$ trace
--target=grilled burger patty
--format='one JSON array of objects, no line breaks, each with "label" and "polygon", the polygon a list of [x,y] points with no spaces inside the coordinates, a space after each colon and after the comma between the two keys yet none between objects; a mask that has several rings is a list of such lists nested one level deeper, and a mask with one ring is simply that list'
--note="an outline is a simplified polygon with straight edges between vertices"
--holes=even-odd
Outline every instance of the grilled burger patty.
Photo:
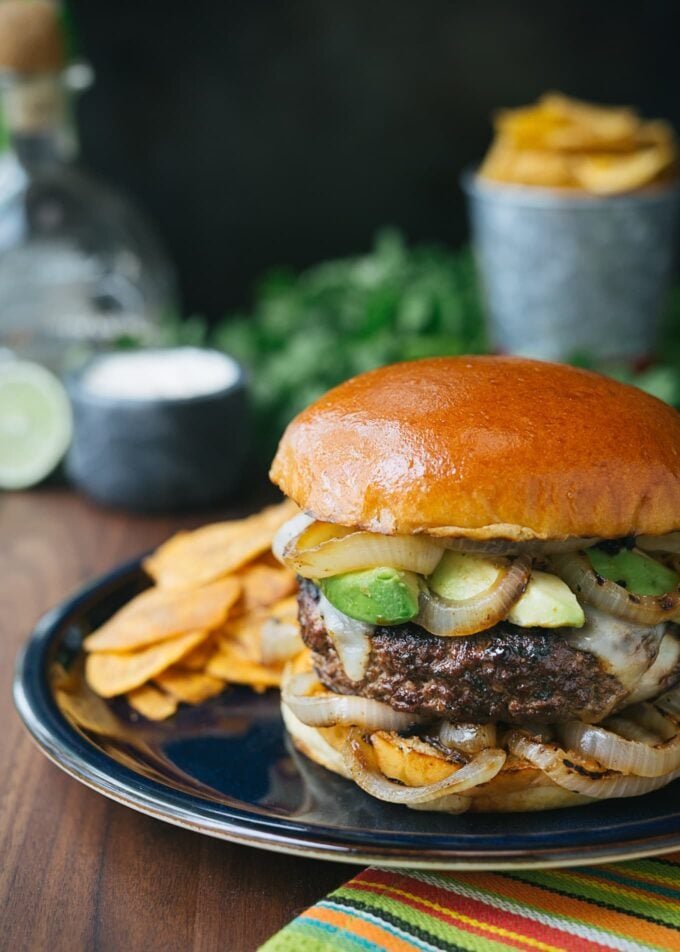
[{"label": "grilled burger patty", "polygon": [[526,629],[503,622],[484,632],[465,637],[435,637],[411,622],[393,627],[376,626],[371,638],[371,652],[362,681],[349,680],[319,611],[319,589],[311,582],[300,578],[299,613],[303,640],[311,651],[317,675],[328,688],[339,694],[356,694],[389,703],[394,709],[465,722],[551,723],[575,718],[593,722],[605,717],[628,693],[618,679],[605,671],[595,655],[573,647],[556,632],[538,628]]}]

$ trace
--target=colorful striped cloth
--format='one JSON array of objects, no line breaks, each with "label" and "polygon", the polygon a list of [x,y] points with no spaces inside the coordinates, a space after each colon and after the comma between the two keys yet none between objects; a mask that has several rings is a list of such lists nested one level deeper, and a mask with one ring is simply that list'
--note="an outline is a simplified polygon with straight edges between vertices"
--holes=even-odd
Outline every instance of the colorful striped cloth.
[{"label": "colorful striped cloth", "polygon": [[458,950],[485,952],[508,949],[579,952],[594,950],[674,950],[680,952],[680,852],[660,858],[573,869],[459,873],[389,870],[369,868],[313,906],[265,943],[260,952],[451,952]]}]

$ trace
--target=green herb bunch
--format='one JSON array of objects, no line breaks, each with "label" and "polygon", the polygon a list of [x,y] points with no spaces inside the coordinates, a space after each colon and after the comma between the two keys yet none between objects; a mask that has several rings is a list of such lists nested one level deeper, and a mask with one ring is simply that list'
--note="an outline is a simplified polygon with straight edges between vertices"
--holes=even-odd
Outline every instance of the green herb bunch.
[{"label": "green herb bunch", "polygon": [[[285,427],[293,416],[331,387],[356,374],[387,363],[428,356],[487,352],[481,297],[470,249],[455,250],[433,245],[408,247],[400,233],[390,229],[379,233],[369,254],[324,262],[298,274],[286,269],[270,272],[257,286],[251,313],[228,316],[210,331],[199,318],[169,324],[166,330],[167,343],[209,344],[234,356],[249,370],[258,445],[262,458],[270,458]],[[638,373],[621,366],[599,366],[588,354],[574,355],[573,363],[597,369],[636,385],[680,407],[680,288],[671,299],[660,350],[665,362]]]},{"label": "green herb bunch", "polygon": [[238,358],[250,371],[256,424],[263,451],[270,454],[287,423],[299,411],[331,387],[356,374],[387,363],[426,356],[483,352],[486,348],[481,309],[473,262],[469,251],[456,254],[435,245],[408,249],[399,233],[391,230],[379,233],[372,251],[366,255],[321,263],[297,276],[287,270],[270,273],[258,286],[252,313],[225,320],[212,334],[211,343]]}]

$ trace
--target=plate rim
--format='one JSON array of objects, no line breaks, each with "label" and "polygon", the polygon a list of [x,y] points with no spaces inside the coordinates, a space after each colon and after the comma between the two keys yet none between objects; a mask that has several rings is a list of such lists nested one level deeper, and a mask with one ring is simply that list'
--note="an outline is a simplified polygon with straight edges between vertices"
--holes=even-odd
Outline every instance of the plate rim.
[{"label": "plate rim", "polygon": [[[222,815],[210,817],[208,809],[195,809],[200,797],[137,773],[100,750],[77,732],[58,709],[48,688],[44,663],[47,650],[69,616],[106,591],[142,575],[142,556],[129,560],[85,584],[41,617],[17,658],[13,686],[14,704],[34,743],[50,761],[74,779],[114,801],[159,820],[219,839],[291,855],[337,862],[420,869],[460,870],[508,870],[569,867],[621,861],[658,855],[680,849],[680,822],[675,830],[626,840],[593,842],[572,847],[538,845],[534,848],[446,848],[426,847],[429,855],[423,855],[423,844],[371,847],[349,834],[279,818],[273,821],[224,804],[210,803],[211,812]],[[107,762],[115,766],[115,772],[105,770]],[[37,689],[37,682],[42,682],[42,692]]]}]

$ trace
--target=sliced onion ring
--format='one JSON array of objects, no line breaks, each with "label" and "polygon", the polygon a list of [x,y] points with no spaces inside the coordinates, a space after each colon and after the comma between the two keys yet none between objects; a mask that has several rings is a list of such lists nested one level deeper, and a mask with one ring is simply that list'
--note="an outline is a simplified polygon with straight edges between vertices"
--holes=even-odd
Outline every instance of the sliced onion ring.
[{"label": "sliced onion ring", "polygon": [[444,812],[454,814],[466,812],[469,808],[471,803],[471,798],[457,794],[452,794],[429,801],[409,803],[404,804],[410,809],[425,812]]},{"label": "sliced onion ring", "polygon": [[309,696],[309,691],[319,684],[315,674],[297,674],[285,682],[281,692],[283,701],[301,722],[311,727],[356,726],[371,730],[397,731],[406,729],[423,720],[418,715],[393,710],[388,704],[359,696],[351,695],[329,694]]},{"label": "sliced onion ring", "polygon": [[680,554],[680,531],[658,536],[643,535],[636,538],[636,545],[643,550],[650,552],[659,552],[676,554]]},{"label": "sliced onion ring", "polygon": [[280,558],[289,568],[306,578],[318,579],[356,570],[386,565],[396,569],[425,575],[429,575],[437,565],[444,551],[442,544],[421,536],[392,536],[360,531],[351,531],[346,528],[325,523],[304,524],[301,519],[299,531],[288,535],[286,543],[280,549]]},{"label": "sliced onion ring", "polygon": [[[652,748],[662,740],[658,734],[651,731],[625,716],[620,714],[618,715],[609,716],[606,720],[601,722],[600,726],[608,732],[613,734],[627,741],[639,742]],[[639,771],[633,770],[627,770],[626,772],[636,773]]]},{"label": "sliced onion ring", "polygon": [[421,592],[419,603],[420,611],[413,621],[432,634],[439,636],[464,636],[488,629],[503,619],[525,591],[531,574],[531,558],[524,554],[513,561],[485,591],[467,599],[453,600],[444,598],[426,588]]},{"label": "sliced onion ring", "polygon": [[551,558],[551,564],[558,575],[570,586],[577,596],[605,612],[627,620],[652,625],[672,619],[680,608],[680,588],[673,592],[658,596],[644,596],[633,594],[618,584],[603,578],[594,571],[584,552],[556,555]]},{"label": "sliced onion ring", "polygon": [[445,746],[450,747],[469,754],[476,753],[485,749],[496,747],[497,743],[497,732],[495,724],[456,723],[445,721],[440,726],[438,736],[439,741]]},{"label": "sliced onion ring", "polygon": [[648,726],[649,722],[640,724],[645,735],[651,739],[652,743],[637,739],[627,739],[613,731],[618,726],[627,733],[627,720],[635,726],[636,709],[627,709],[625,718],[608,720],[602,725],[591,725],[573,721],[561,726],[560,733],[567,746],[613,770],[641,777],[661,777],[680,768],[680,731],[668,718],[658,715],[664,723],[666,737]]},{"label": "sliced onion ring", "polygon": [[272,553],[279,562],[283,562],[284,558],[284,551],[290,543],[314,522],[314,518],[304,513],[299,513],[279,528],[274,537],[271,546]]},{"label": "sliced onion ring", "polygon": [[680,683],[673,688],[654,700],[655,705],[663,711],[676,716],[680,716]]},{"label": "sliced onion ring", "polygon": [[575,756],[551,744],[544,744],[522,730],[513,730],[508,735],[506,741],[510,752],[542,770],[554,783],[573,792],[597,799],[636,796],[658,789],[680,776],[680,768],[660,777],[642,777],[633,775],[616,773],[604,769],[602,773],[575,763]]},{"label": "sliced onion ring", "polygon": [[[450,798],[489,781],[501,771],[506,759],[506,753],[500,749],[483,750],[462,768],[452,770],[452,774],[434,783],[418,787],[409,787],[386,778],[378,768],[376,756],[372,746],[358,729],[352,729],[348,735],[343,752],[346,764],[355,782],[366,792],[384,801],[412,806],[431,803],[445,797]],[[445,808],[451,812],[455,812],[455,801],[449,800]]]},{"label": "sliced onion ring", "polygon": [[671,740],[680,732],[680,727],[676,719],[668,716],[657,708],[655,703],[639,703],[627,709],[623,713],[629,716],[634,716],[637,722],[647,730],[656,734],[663,741]]}]

